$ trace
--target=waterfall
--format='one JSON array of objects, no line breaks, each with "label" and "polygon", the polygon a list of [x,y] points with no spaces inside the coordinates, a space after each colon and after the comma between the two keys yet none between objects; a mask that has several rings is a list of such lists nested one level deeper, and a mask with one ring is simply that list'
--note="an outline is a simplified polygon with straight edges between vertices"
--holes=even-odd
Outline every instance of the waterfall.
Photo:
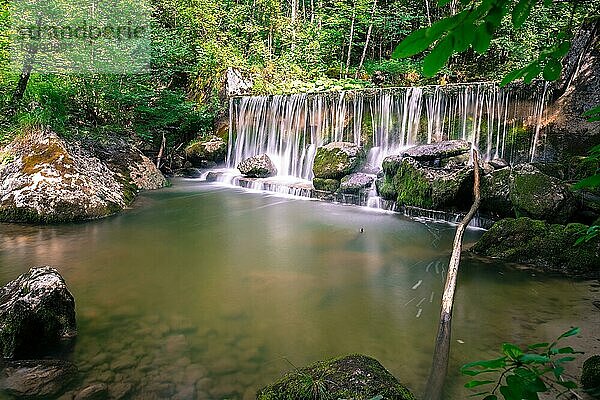
[{"label": "waterfall", "polygon": [[304,94],[236,97],[230,99],[230,136],[227,160],[228,167],[233,168],[244,159],[256,155],[266,153],[276,165],[279,175],[312,180],[312,165],[317,147],[335,141],[349,141],[365,147],[368,151],[367,169],[374,170],[379,168],[385,156],[398,153],[409,146],[452,139],[463,139],[472,142],[486,159],[503,158],[512,163],[535,158],[542,132],[540,128],[549,96],[547,85],[499,87],[492,83],[454,84],[455,85],[362,90]]}]

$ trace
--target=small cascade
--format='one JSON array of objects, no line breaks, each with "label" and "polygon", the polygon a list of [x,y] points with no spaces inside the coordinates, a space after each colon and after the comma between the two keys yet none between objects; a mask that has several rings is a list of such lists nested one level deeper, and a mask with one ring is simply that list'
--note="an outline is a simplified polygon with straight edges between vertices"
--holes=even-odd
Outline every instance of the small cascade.
[{"label": "small cascade", "polygon": [[254,155],[266,153],[274,162],[280,176],[291,176],[308,180],[312,179],[312,164],[318,147],[334,141],[348,141],[363,146],[368,152],[367,170],[376,171],[387,155],[400,153],[404,149],[414,145],[452,139],[463,139],[472,142],[486,159],[503,158],[512,163],[531,160],[536,157],[542,135],[541,127],[546,104],[550,97],[548,85],[543,84],[524,87],[516,85],[502,89],[492,82],[438,86],[362,90],[306,94],[237,97],[230,100],[230,137],[227,161],[228,168],[234,168],[239,162]]}]

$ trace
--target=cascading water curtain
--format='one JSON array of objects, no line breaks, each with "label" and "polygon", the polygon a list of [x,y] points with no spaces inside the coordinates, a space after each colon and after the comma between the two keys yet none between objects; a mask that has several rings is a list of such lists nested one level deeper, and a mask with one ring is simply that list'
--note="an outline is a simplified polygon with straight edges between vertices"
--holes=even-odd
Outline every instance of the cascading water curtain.
[{"label": "cascading water curtain", "polygon": [[453,85],[347,91],[309,94],[239,97],[230,99],[230,137],[227,161],[229,167],[233,168],[244,159],[259,154],[268,154],[277,167],[279,175],[287,175],[305,179],[312,179],[312,165],[317,147],[336,141],[348,141],[366,147],[369,155],[368,164],[374,168],[380,167],[384,156],[398,153],[410,146],[452,139],[463,139],[472,142],[486,159],[503,158],[512,163],[534,158],[543,134],[541,126],[549,94],[547,85],[538,85],[525,88],[517,86],[501,88],[491,82]]}]

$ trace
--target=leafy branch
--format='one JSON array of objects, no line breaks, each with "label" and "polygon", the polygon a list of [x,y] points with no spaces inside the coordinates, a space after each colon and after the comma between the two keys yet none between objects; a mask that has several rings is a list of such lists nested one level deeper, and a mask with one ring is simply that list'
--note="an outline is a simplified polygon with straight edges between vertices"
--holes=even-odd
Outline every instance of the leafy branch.
[{"label": "leafy branch", "polygon": [[563,376],[565,364],[575,359],[574,354],[583,354],[570,347],[558,347],[559,341],[564,338],[576,335],[580,332],[579,328],[573,328],[560,335],[553,343],[538,343],[528,346],[525,351],[513,344],[505,342],[502,346],[502,356],[495,359],[468,363],[461,367],[461,373],[472,377],[484,374],[500,374],[498,379],[472,380],[464,385],[468,388],[477,388],[489,385],[494,387],[490,389],[473,394],[472,397],[483,396],[483,400],[497,400],[499,394],[506,400],[532,400],[539,399],[538,394],[560,387],[562,391],[557,398],[559,398],[577,387],[576,382],[569,380],[565,380]]}]

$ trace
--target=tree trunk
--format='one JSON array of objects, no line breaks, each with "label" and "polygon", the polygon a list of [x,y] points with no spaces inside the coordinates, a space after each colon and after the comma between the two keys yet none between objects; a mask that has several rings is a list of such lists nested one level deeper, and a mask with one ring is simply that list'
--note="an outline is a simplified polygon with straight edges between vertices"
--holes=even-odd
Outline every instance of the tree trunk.
[{"label": "tree trunk", "polygon": [[[30,78],[34,63],[36,54],[37,54],[39,48],[39,44],[31,39],[28,45],[28,49],[23,61],[23,67],[17,85],[13,94],[12,101],[15,106],[21,101],[23,97],[27,87],[28,82]],[[40,16],[36,21],[37,26],[39,27],[42,21]]]},{"label": "tree trunk", "polygon": [[346,65],[345,72],[345,76],[346,78],[349,70],[350,61],[351,57],[351,51],[353,43],[354,28],[355,24],[356,4],[356,0],[355,0],[353,5],[352,16],[350,32],[348,49]]},{"label": "tree trunk", "polygon": [[160,169],[161,163],[161,159],[162,161],[164,151],[166,146],[166,138],[164,132],[162,135],[162,139],[161,146],[159,150],[157,157],[156,165],[157,169]]},{"label": "tree trunk", "polygon": [[361,58],[357,71],[356,70],[355,78],[358,78],[358,75],[362,69],[366,55],[372,31],[373,25],[373,21],[376,9],[377,1],[378,0],[374,0],[373,5],[370,24],[368,30],[366,39]]},{"label": "tree trunk", "polygon": [[469,223],[475,214],[480,204],[480,185],[478,155],[477,150],[472,150],[474,170],[474,202],[469,211],[462,220],[457,227],[443,295],[441,309],[439,327],[435,347],[432,365],[429,376],[424,397],[426,400],[440,400],[445,379],[447,374],[450,345],[451,331],[451,323],[455,290],[458,270],[461,256],[463,235]]}]

